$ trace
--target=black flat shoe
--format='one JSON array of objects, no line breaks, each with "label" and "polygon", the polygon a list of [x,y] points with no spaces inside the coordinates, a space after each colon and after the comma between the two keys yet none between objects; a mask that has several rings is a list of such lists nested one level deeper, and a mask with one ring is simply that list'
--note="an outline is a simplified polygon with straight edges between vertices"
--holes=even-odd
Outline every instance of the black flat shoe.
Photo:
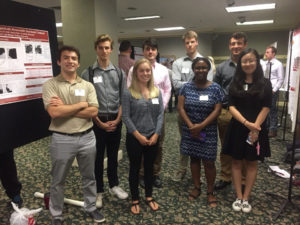
[{"label": "black flat shoe", "polygon": [[221,190],[225,188],[227,186],[231,184],[231,181],[229,181],[219,180],[215,185],[214,189],[217,190]]}]

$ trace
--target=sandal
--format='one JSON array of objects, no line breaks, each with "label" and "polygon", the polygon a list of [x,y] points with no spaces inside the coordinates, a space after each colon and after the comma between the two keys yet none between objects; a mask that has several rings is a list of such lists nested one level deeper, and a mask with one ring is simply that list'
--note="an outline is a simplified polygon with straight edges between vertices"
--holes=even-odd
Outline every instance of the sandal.
[{"label": "sandal", "polygon": [[194,187],[194,188],[189,194],[189,198],[190,200],[194,200],[200,196],[201,192],[201,187]]},{"label": "sandal", "polygon": [[[159,207],[157,203],[154,199],[153,197],[152,199],[148,200],[147,199],[145,200],[146,204],[150,207],[152,211],[156,211],[160,208]],[[154,208],[156,203],[157,207],[158,208]]]},{"label": "sandal", "polygon": [[[208,199],[208,203],[209,207],[214,208],[217,206],[217,201],[213,192],[207,192]],[[209,196],[213,197],[215,200],[209,200]]]},{"label": "sandal", "polygon": [[[132,214],[136,215],[140,214],[140,212],[139,201],[138,201],[134,203],[132,201],[131,210]],[[133,207],[134,209],[136,211],[133,211]]]}]

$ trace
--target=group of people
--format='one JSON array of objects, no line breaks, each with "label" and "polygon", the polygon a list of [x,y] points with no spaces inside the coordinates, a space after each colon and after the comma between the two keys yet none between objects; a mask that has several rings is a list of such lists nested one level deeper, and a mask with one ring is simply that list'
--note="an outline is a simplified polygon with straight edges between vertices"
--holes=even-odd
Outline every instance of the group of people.
[{"label": "group of people", "polygon": [[[196,199],[201,193],[201,161],[203,162],[207,186],[207,199],[209,207],[216,207],[217,201],[213,191],[223,189],[233,181],[236,192],[236,199],[232,205],[233,210],[248,213],[252,208],[249,201],[251,191],[256,179],[258,161],[270,156],[269,137],[276,137],[277,124],[276,103],[279,89],[282,85],[284,76],[282,64],[275,57],[277,49],[272,46],[267,47],[266,52],[267,62],[261,61],[256,49],[247,48],[248,42],[246,34],[242,32],[233,33],[230,37],[229,42],[230,58],[219,65],[212,79],[209,75],[211,70],[211,63],[208,59],[201,56],[197,51],[197,33],[190,31],[183,37],[188,55],[178,59],[173,63],[173,82],[179,93],[178,111],[179,115],[179,130],[181,134],[181,146],[180,168],[175,175],[175,180],[181,180],[185,175],[189,157],[194,188],[189,193],[189,199]],[[222,148],[220,156],[221,168],[220,180],[215,184],[216,172],[215,163],[217,152],[217,144],[218,134],[220,139]],[[274,112],[267,118],[270,110]]]},{"label": "group of people", "polygon": [[[122,121],[127,128],[126,145],[129,161],[129,184],[132,202],[129,210],[134,214],[140,214],[139,184],[145,188],[145,203],[154,211],[159,210],[159,205],[152,195],[153,186],[162,188],[162,180],[160,176],[163,154],[163,146],[165,121],[164,116],[171,94],[172,83],[178,98],[178,124],[181,137],[180,150],[179,169],[174,176],[174,181],[180,181],[185,176],[189,159],[194,187],[189,193],[189,200],[195,200],[201,193],[201,160],[204,166],[207,188],[207,200],[210,207],[217,207],[217,199],[214,191],[223,189],[233,181],[236,192],[236,199],[232,205],[234,211],[250,212],[249,196],[256,179],[258,161],[270,156],[269,138],[276,135],[275,112],[267,119],[270,110],[276,103],[278,92],[283,80],[283,70],[275,57],[277,49],[268,46],[266,53],[268,60],[262,67],[256,49],[246,49],[248,42],[246,34],[238,32],[231,35],[229,41],[230,59],[220,64],[214,73],[212,60],[202,56],[197,50],[198,38],[196,31],[188,31],[183,37],[186,50],[186,56],[179,58],[173,63],[171,80],[168,69],[157,62],[158,45],[155,39],[146,39],[142,45],[144,58],[135,62],[129,57],[132,52],[130,43],[120,44],[119,68],[110,62],[110,55],[113,49],[113,40],[106,34],[98,36],[94,44],[97,58],[93,65],[84,70],[80,77],[76,72],[80,64],[80,52],[72,46],[64,46],[60,49],[57,63],[61,68],[61,74],[43,83],[43,99],[44,105],[51,118],[49,129],[52,133],[50,151],[52,165],[49,209],[52,216],[52,224],[62,224],[63,218],[64,181],[73,162],[76,157],[82,178],[85,211],[97,222],[103,222],[106,218],[96,209],[101,207],[104,190],[103,177],[105,151],[108,159],[107,170],[109,193],[121,199],[128,199],[128,194],[119,186],[118,173],[118,150],[120,145]],[[222,150],[220,155],[221,167],[220,180],[215,184],[216,174],[215,161],[217,157],[217,148],[218,136],[221,141]],[[18,193],[12,193],[10,197],[19,196],[21,186],[18,182]]]}]

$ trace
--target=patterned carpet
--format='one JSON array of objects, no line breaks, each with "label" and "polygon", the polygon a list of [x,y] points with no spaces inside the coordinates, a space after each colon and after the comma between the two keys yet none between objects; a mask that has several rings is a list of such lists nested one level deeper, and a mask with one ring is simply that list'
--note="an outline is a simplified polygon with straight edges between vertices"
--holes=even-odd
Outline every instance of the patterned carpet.
[{"label": "patterned carpet", "polygon": [[[250,201],[253,208],[252,212],[248,214],[233,211],[231,205],[235,198],[233,187],[217,192],[218,206],[212,209],[207,206],[206,187],[204,183],[202,186],[202,193],[200,197],[193,201],[188,200],[188,192],[193,186],[190,171],[182,182],[175,182],[171,179],[174,172],[178,166],[179,152],[179,137],[176,119],[176,113],[166,113],[166,132],[163,168],[161,176],[164,186],[160,189],[155,188],[153,195],[160,205],[160,210],[156,212],[152,212],[143,201],[141,204],[141,214],[137,216],[133,216],[130,212],[130,205],[129,200],[119,200],[109,195],[107,181],[105,186],[106,190],[104,197],[104,207],[102,211],[106,218],[105,224],[123,225],[134,224],[159,224],[163,225],[188,224],[214,224],[221,225],[228,224],[232,225],[245,224],[300,224],[300,213],[294,208],[288,206],[276,221],[272,221],[273,213],[277,212],[283,201],[281,199],[278,201],[267,195],[267,191],[280,194],[287,197],[287,184],[288,180],[278,177],[267,172],[268,165],[278,165],[282,168],[289,170],[289,164],[283,163],[282,160],[285,149],[285,144],[282,140],[282,134],[281,130],[278,137],[272,139],[272,157],[265,162],[259,164],[259,171],[256,183]],[[43,200],[33,197],[34,192],[48,192],[50,181],[50,160],[48,152],[49,138],[48,137],[19,148],[15,150],[15,157],[17,164],[20,181],[23,185],[22,196],[24,200],[24,206],[31,209],[36,208],[43,207]],[[70,172],[65,185],[65,197],[73,199],[82,199],[81,183],[78,168],[73,167]],[[83,225],[95,223],[85,214],[81,208],[65,204],[64,213],[65,224],[79,224]],[[8,206],[8,199],[4,192],[2,186],[0,186],[0,224],[3,225],[9,224],[9,217],[12,211]],[[126,150],[124,156],[119,165],[120,185],[129,193],[128,176],[128,160]],[[50,224],[51,219],[48,210],[43,210],[37,217],[37,224],[42,225]],[[123,126],[123,137],[121,145],[121,149],[125,150],[125,130]],[[300,194],[300,189],[294,188],[293,190],[294,194]],[[291,141],[291,134],[288,132],[286,139]],[[144,196],[144,190],[140,188],[141,196]],[[219,162],[217,161],[217,171],[219,171]]]}]

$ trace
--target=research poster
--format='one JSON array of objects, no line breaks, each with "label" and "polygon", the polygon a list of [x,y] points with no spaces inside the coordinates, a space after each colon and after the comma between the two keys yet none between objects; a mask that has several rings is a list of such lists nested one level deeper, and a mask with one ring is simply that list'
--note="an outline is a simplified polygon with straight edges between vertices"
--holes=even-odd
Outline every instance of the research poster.
[{"label": "research poster", "polygon": [[48,31],[9,26],[0,25],[0,105],[5,104],[12,103],[34,99],[42,97],[42,86],[44,82],[53,77],[52,63],[51,59],[50,44],[48,35]]},{"label": "research poster", "polygon": [[289,49],[288,55],[288,59],[292,58],[291,59],[291,65],[287,64],[287,73],[290,72],[290,81],[289,100],[288,111],[291,116],[292,124],[292,130],[293,132],[295,127],[297,116],[297,112],[298,102],[299,90],[300,62],[300,28],[295,30],[294,29],[291,45]]}]

